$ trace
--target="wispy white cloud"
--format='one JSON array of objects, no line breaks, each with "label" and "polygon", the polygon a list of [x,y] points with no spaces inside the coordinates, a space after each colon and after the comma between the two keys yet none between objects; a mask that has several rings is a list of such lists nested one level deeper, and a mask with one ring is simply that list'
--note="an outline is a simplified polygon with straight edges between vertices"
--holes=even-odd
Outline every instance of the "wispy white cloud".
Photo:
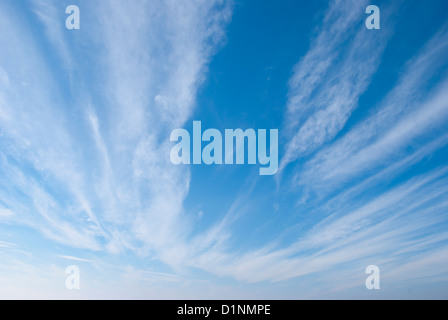
[{"label": "wispy white cloud", "polygon": [[[208,62],[225,38],[224,30],[231,17],[231,1],[193,1],[182,3],[175,1],[145,1],[129,3],[111,0],[100,4],[88,2],[82,3],[83,28],[79,32],[89,29],[82,39],[68,34],[60,22],[59,5],[55,2],[33,1],[33,12],[42,24],[45,38],[66,65],[58,66],[51,64],[33,37],[34,31],[30,23],[20,24],[8,14],[14,7],[5,5],[2,11],[2,27],[15,31],[14,40],[4,34],[0,38],[3,47],[8,48],[0,54],[1,77],[0,100],[0,116],[3,142],[2,172],[9,182],[2,185],[0,200],[17,214],[8,221],[35,228],[49,238],[67,245],[116,253],[130,249],[140,254],[167,257],[170,248],[182,245],[189,233],[188,218],[184,215],[183,204],[189,189],[190,174],[188,168],[174,167],[168,159],[170,144],[169,139],[164,139],[172,130],[189,119],[195,107],[196,92],[204,80]],[[99,73],[86,77],[76,77],[91,72],[84,61],[78,60],[70,48],[78,44],[76,55],[87,43],[96,48],[96,54],[87,53],[88,67],[95,65]],[[68,74],[72,79],[67,89],[62,78]],[[54,72],[54,68],[62,70],[61,76]],[[98,43],[99,36],[105,41]],[[17,190],[25,192],[19,196]],[[10,156],[18,162],[11,162]]]},{"label": "wispy white cloud", "polygon": [[287,124],[291,130],[301,121],[303,116],[314,106],[309,102],[313,96],[315,91],[320,87],[322,82],[340,54],[336,49],[353,34],[352,28],[359,23],[359,14],[365,7],[367,1],[331,1],[322,24],[319,35],[314,40],[309,51],[295,67],[295,71],[293,76],[290,80],[290,89],[288,105],[287,109],[288,115],[293,116]]},{"label": "wispy white cloud", "polygon": [[[305,155],[319,148],[325,143],[333,139],[344,126],[355,108],[357,108],[359,98],[366,90],[381,61],[381,57],[390,36],[390,31],[373,33],[359,26],[359,16],[365,9],[366,5],[365,1],[332,1],[325,17],[321,32],[313,42],[310,50],[295,68],[295,73],[290,81],[290,90],[286,116],[286,126],[291,133],[280,166],[280,172],[290,163]],[[341,45],[345,42],[349,42],[346,48]]]},{"label": "wispy white cloud", "polygon": [[17,246],[15,245],[17,244],[1,241],[0,242],[0,247],[9,248]]},{"label": "wispy white cloud", "polygon": [[403,154],[400,150],[410,145],[416,137],[421,137],[442,125],[447,116],[446,97],[446,83],[443,83],[424,95],[424,87],[431,78],[437,68],[446,61],[446,53],[448,49],[447,34],[447,29],[445,25],[428,43],[419,55],[407,63],[406,69],[395,88],[394,87],[371,117],[362,122],[337,141],[330,146],[326,147],[311,158],[297,177],[299,183],[314,184],[322,182],[329,187],[329,182],[336,183],[346,181],[352,177],[374,167],[387,164],[394,165],[389,160]]}]

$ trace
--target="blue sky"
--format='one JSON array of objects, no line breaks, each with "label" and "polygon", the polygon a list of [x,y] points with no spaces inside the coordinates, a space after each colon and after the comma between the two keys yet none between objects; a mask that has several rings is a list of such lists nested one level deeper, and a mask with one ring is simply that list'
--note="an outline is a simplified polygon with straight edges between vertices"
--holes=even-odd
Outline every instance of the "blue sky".
[{"label": "blue sky", "polygon": [[[0,10],[0,298],[267,299],[387,299],[448,298],[448,130],[448,4],[445,0],[371,1],[358,0],[308,1],[202,0],[180,1],[2,0]],[[170,132],[181,127],[191,131],[193,120],[201,121],[204,128],[231,129],[279,129],[279,172],[274,176],[259,176],[257,165],[175,166],[170,161]],[[365,286],[365,268],[376,264],[381,270],[381,290],[368,291]],[[381,9],[381,30],[367,30],[365,8],[373,3]],[[81,30],[66,30],[66,6],[78,4],[81,14]],[[81,290],[67,290],[65,268],[77,264],[81,273]]]}]

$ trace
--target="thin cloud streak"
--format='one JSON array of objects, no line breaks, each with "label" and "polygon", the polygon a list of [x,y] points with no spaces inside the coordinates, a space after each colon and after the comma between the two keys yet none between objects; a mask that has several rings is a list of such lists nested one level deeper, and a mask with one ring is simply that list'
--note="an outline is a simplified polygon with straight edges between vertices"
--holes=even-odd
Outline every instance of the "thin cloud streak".
[{"label": "thin cloud streak", "polygon": [[[385,262],[384,253],[389,252],[386,256],[391,264],[404,254],[403,250],[407,250],[409,257],[428,256],[442,248],[448,239],[446,234],[430,234],[426,232],[448,221],[444,213],[448,208],[448,202],[442,199],[448,195],[447,182],[447,168],[409,181],[382,195],[354,211],[329,218],[316,226],[289,248],[275,250],[268,248],[250,252],[240,257],[218,253],[204,255],[199,260],[200,266],[221,275],[232,276],[241,281],[255,282],[266,281],[281,281],[312,274],[328,278],[328,272],[335,276],[333,280],[339,277],[332,270],[340,265],[358,266],[358,261],[369,259],[379,264]],[[440,264],[436,272],[440,276],[444,274],[445,268]],[[410,279],[419,277],[415,275],[407,275]],[[407,202],[408,206],[403,208],[402,204]],[[417,234],[419,240],[413,240]],[[438,195],[433,191],[438,190]]]}]

